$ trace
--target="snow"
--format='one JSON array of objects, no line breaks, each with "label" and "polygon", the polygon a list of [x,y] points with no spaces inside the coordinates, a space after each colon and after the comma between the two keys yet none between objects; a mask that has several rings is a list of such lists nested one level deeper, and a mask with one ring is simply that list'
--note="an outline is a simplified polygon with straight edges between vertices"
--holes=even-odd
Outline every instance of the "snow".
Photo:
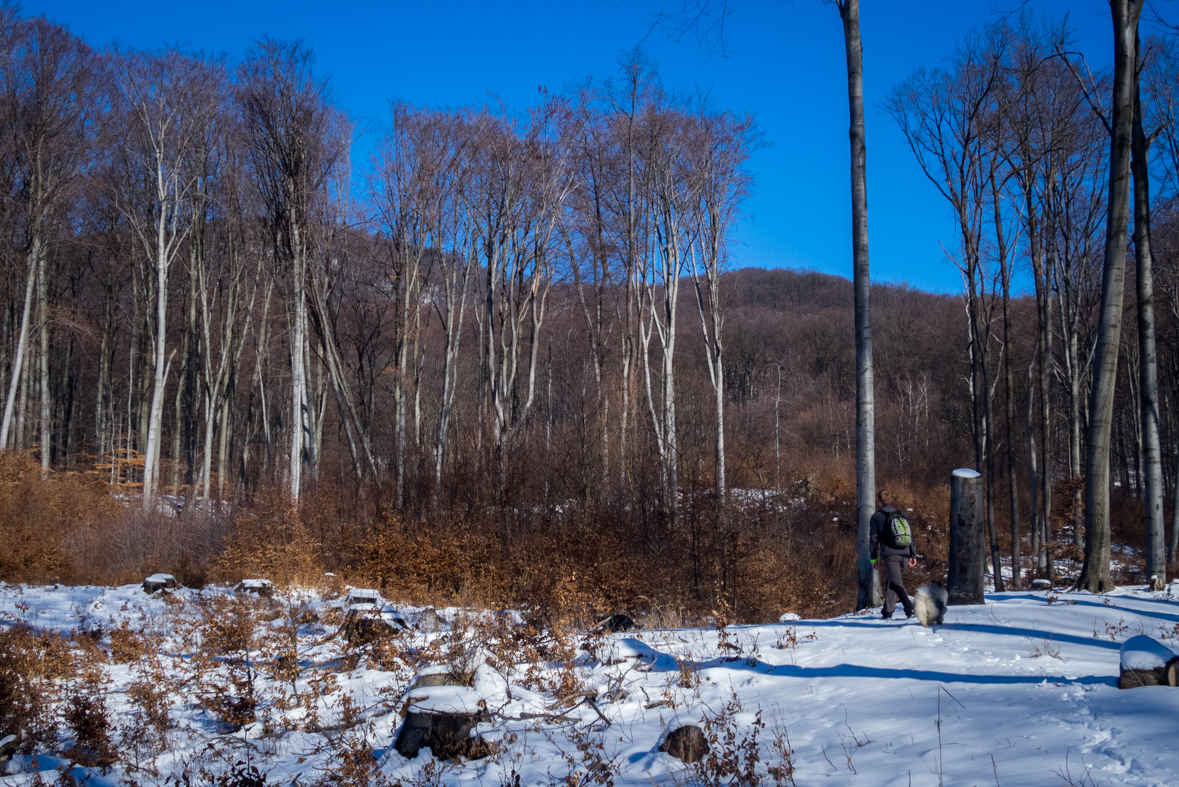
[{"label": "snow", "polygon": [[483,712],[487,706],[477,689],[458,686],[436,686],[411,690],[406,697],[407,710],[411,712],[451,714],[477,714]]},{"label": "snow", "polygon": [[952,476],[965,479],[971,479],[980,478],[982,474],[972,469],[964,468],[960,468],[953,471]]},{"label": "snow", "polygon": [[176,581],[173,576],[169,574],[159,573],[155,573],[145,579],[145,582],[152,583],[158,583],[162,584]]},{"label": "snow", "polygon": [[1120,653],[1120,662],[1122,669],[1131,670],[1152,670],[1165,667],[1168,661],[1175,657],[1175,653],[1165,645],[1149,636],[1138,635],[1130,638],[1123,643]]},{"label": "snow", "polygon": [[351,589],[347,596],[346,603],[350,608],[360,605],[379,606],[383,606],[384,602],[379,592],[371,589]]},{"label": "snow", "polygon": [[[261,673],[259,721],[231,735],[218,730],[197,703],[184,636],[203,600],[232,594],[228,588],[178,589],[168,603],[133,584],[116,588],[0,585],[0,631],[22,623],[50,632],[111,631],[123,623],[163,638],[156,654],[174,688],[168,750],[135,769],[119,765],[107,772],[68,764],[69,732],[60,724],[58,746],[11,760],[0,787],[27,787],[36,775],[53,784],[61,771],[93,787],[114,787],[127,780],[154,787],[193,763],[209,768],[212,782],[231,767],[235,753],[249,749],[270,785],[310,784],[339,771],[343,746],[360,746],[388,783],[422,784],[428,753],[408,761],[392,748],[407,700],[421,710],[487,712],[492,720],[477,729],[495,751],[488,759],[437,764],[431,784],[454,786],[509,784],[518,773],[521,786],[588,781],[591,754],[603,761],[616,785],[687,785],[702,781],[694,769],[657,750],[668,730],[685,723],[730,725],[740,742],[762,724],[757,740],[762,785],[775,784],[766,769],[783,762],[774,738],[788,739],[798,785],[968,785],[1038,786],[1073,782],[1150,787],[1179,783],[1179,689],[1117,689],[1123,653],[1141,653],[1134,640],[1145,635],[1170,652],[1179,642],[1179,598],[1127,587],[1103,596],[1063,591],[989,594],[985,605],[949,607],[944,627],[928,631],[913,621],[882,621],[878,613],[757,625],[646,631],[615,635],[570,633],[567,648],[512,649],[510,632],[522,616],[452,608],[436,610],[437,631],[409,630],[396,636],[397,659],[356,658],[336,633],[345,606],[315,590],[274,590],[283,606],[298,601],[319,614],[322,622],[300,629],[298,697],[292,706],[290,682]],[[137,666],[106,662],[100,667],[113,688],[106,693],[116,739],[132,726],[136,713],[123,687],[141,674]],[[407,692],[415,675],[454,668],[474,671],[474,687],[429,687]],[[324,694],[310,710],[299,704],[318,691]],[[412,622],[425,608],[400,606]],[[284,618],[258,624],[281,629]],[[341,727],[348,711],[358,726]]]},{"label": "snow", "polygon": [[666,670],[676,670],[676,662],[674,658],[658,651],[636,637],[624,637],[613,639],[606,648],[599,650],[598,657],[601,662],[608,665],[618,664],[628,661],[640,663],[651,669]]}]

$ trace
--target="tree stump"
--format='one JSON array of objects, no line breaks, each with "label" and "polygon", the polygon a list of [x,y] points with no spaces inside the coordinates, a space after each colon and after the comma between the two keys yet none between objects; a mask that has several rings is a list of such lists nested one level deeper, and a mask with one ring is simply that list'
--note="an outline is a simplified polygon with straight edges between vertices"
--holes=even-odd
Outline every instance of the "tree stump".
[{"label": "tree stump", "polygon": [[270,598],[273,594],[273,584],[270,580],[264,579],[243,579],[235,588],[235,592],[242,593],[250,593],[265,598]]},{"label": "tree stump", "polygon": [[984,604],[984,583],[986,558],[984,488],[983,479],[979,473],[970,469],[958,469],[953,472],[951,482],[950,531],[948,582],[949,604]]},{"label": "tree stump", "polygon": [[0,736],[0,764],[6,763],[17,751],[19,744],[19,740],[17,736],[13,734]]},{"label": "tree stump", "polygon": [[351,644],[365,644],[382,638],[394,636],[402,629],[408,628],[403,619],[397,611],[389,607],[381,608],[366,604],[356,604],[349,609],[340,631],[345,641]]},{"label": "tree stump", "polygon": [[405,719],[394,743],[394,748],[409,760],[415,758],[423,748],[430,748],[435,758],[440,760],[465,759],[479,759],[490,754],[490,747],[484,740],[470,735],[479,723],[489,722],[491,718],[487,712],[485,703],[474,690],[466,687],[440,686],[411,690],[407,697]]},{"label": "tree stump", "polygon": [[664,752],[678,759],[687,764],[691,764],[702,760],[709,751],[709,747],[703,731],[699,726],[691,725],[685,725],[670,731],[659,747],[659,751]]},{"label": "tree stump", "polygon": [[173,589],[177,587],[177,583],[174,577],[169,574],[158,573],[150,576],[145,579],[142,584],[144,592],[150,595],[161,590],[168,589]]},{"label": "tree stump", "polygon": [[1175,686],[1179,669],[1179,659],[1169,647],[1149,636],[1139,635],[1129,639],[1123,644],[1120,654],[1120,663],[1119,688],[1126,689],[1148,686]]},{"label": "tree stump", "polygon": [[600,631],[612,633],[627,632],[637,629],[639,627],[632,618],[624,614],[614,614],[602,619],[596,624],[596,628]]}]

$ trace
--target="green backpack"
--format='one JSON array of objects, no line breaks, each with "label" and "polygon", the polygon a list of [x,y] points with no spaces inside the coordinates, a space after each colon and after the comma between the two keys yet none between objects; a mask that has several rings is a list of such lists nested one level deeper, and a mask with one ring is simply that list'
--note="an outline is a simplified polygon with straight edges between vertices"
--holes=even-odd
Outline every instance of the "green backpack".
[{"label": "green backpack", "polygon": [[885,529],[890,548],[901,549],[911,546],[912,542],[911,528],[906,519],[898,512],[889,512]]}]

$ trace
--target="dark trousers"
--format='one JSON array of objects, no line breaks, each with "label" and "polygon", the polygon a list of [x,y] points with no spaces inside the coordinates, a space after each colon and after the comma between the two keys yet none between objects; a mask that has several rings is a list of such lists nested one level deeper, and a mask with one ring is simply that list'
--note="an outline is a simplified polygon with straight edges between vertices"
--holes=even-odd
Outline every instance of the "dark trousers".
[{"label": "dark trousers", "polygon": [[906,615],[912,615],[913,605],[904,587],[903,580],[903,567],[908,563],[908,555],[891,555],[883,557],[885,588],[885,600],[883,611],[883,617],[891,617],[896,607],[899,598]]}]

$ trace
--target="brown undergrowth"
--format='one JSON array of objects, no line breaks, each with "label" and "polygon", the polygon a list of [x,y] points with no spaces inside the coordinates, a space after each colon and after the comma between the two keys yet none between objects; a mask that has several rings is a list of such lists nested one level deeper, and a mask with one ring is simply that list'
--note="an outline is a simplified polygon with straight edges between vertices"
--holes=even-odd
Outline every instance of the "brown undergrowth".
[{"label": "brown undergrowth", "polygon": [[[710,487],[683,488],[675,517],[625,501],[570,501],[542,506],[449,504],[415,514],[396,512],[377,490],[324,482],[309,491],[296,507],[276,488],[261,489],[222,509],[199,506],[146,513],[135,498],[120,499],[89,475],[51,474],[43,480],[40,467],[26,456],[1,455],[0,460],[0,537],[13,547],[0,555],[0,580],[110,584],[138,581],[147,573],[165,570],[189,587],[261,576],[281,585],[339,589],[345,584],[379,587],[390,598],[422,604],[519,608],[546,622],[584,628],[609,613],[624,612],[655,626],[700,622],[724,607],[733,622],[767,622],[786,612],[819,618],[849,611],[855,605],[855,482],[851,466],[838,463],[788,469],[794,482],[780,490],[751,493],[734,490],[723,507]],[[910,577],[914,585],[946,576],[949,488],[888,484],[914,525],[921,561]],[[1000,521],[1001,545],[1010,542]]]}]

